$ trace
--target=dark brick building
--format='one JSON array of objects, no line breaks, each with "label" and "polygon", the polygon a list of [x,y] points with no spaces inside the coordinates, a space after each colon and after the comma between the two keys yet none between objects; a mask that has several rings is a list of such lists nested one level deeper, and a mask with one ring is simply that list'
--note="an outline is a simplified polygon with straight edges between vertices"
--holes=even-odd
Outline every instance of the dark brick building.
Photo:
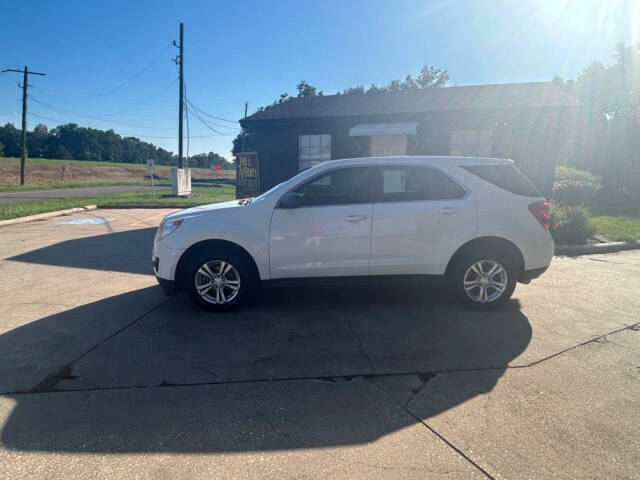
[{"label": "dark brick building", "polygon": [[572,134],[581,109],[579,103],[551,82],[504,84],[451,87],[381,93],[301,97],[266,109],[241,120],[242,127],[251,134],[251,148],[258,152],[260,164],[260,186],[263,191],[317,162],[333,159],[356,157],[398,155],[467,155],[511,158],[544,193],[550,194],[554,168],[566,141]]}]

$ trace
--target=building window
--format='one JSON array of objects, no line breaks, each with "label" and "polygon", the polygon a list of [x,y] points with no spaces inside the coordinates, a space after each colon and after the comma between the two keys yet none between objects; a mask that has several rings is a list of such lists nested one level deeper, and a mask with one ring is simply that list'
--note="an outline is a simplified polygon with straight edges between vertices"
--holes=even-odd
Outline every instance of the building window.
[{"label": "building window", "polygon": [[299,166],[300,170],[303,170],[324,161],[331,160],[331,136],[328,134],[321,134],[317,135],[299,135]]},{"label": "building window", "polygon": [[450,156],[482,156],[487,157],[491,156],[492,150],[492,130],[460,130],[450,132]]}]

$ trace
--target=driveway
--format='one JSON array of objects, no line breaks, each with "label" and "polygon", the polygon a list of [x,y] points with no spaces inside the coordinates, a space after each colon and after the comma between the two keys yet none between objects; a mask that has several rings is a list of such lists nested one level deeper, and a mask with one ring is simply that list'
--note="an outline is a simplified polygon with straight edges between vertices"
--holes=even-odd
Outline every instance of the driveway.
[{"label": "driveway", "polygon": [[[548,273],[528,285],[519,285],[512,301],[497,312],[469,312],[456,307],[438,286],[414,287],[262,289],[260,300],[242,311],[213,315],[199,310],[183,295],[170,299],[162,295],[151,273],[150,247],[156,225],[169,210],[101,210],[2,228],[0,232],[0,429],[0,478],[405,478],[638,478],[640,442],[640,348],[639,317],[640,252],[575,257],[556,257]],[[104,223],[68,224],[63,221],[97,218]]]}]

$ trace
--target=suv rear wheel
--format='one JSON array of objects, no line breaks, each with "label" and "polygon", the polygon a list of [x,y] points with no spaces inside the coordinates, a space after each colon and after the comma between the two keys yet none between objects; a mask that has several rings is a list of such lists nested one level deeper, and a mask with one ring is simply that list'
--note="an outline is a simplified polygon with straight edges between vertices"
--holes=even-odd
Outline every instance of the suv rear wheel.
[{"label": "suv rear wheel", "polygon": [[498,307],[508,301],[512,295],[516,284],[516,278],[513,259],[505,255],[494,255],[478,253],[463,255],[456,263],[451,273],[450,282],[456,296],[469,308],[477,310],[487,310]]},{"label": "suv rear wheel", "polygon": [[214,254],[200,254],[191,261],[185,273],[184,285],[193,301],[201,307],[210,311],[226,311],[235,308],[245,301],[253,292],[257,283],[255,274],[246,259],[234,252],[219,251]]}]

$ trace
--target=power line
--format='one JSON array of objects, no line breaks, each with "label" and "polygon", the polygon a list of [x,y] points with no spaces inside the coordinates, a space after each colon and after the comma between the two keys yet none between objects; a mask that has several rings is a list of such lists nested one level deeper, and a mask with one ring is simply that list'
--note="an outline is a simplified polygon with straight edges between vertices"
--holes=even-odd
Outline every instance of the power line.
[{"label": "power line", "polygon": [[[226,129],[234,131],[237,131],[241,130],[239,128],[212,122],[211,120],[207,120],[208,125],[224,129]],[[200,113],[201,115],[201,110],[188,99],[186,99],[186,100],[192,108],[192,110],[196,110],[196,112],[191,112],[195,114],[196,113]]]},{"label": "power line", "polygon": [[196,110],[203,115],[217,120],[235,124],[239,123],[238,121],[226,119],[224,118],[215,116],[207,113],[202,110],[192,103],[191,102],[191,106]]},{"label": "power line", "polygon": [[[132,135],[121,133],[115,132],[119,135],[125,138],[128,137],[151,138],[160,139],[177,139],[177,136],[163,136],[141,135]],[[55,122],[64,125],[75,122],[66,121],[50,117],[28,112],[28,115],[34,117]],[[190,138],[209,138],[217,136],[215,135],[203,135],[199,136],[193,136]],[[87,128],[93,128],[88,126]]]},{"label": "power line", "polygon": [[[231,132],[225,133],[217,130],[207,123],[207,121],[202,118],[197,111],[193,110],[192,111],[192,115],[197,119],[204,125],[212,131],[216,133],[217,135],[226,136],[235,135],[238,133],[234,132]],[[189,104],[192,106],[194,105]]]},{"label": "power line", "polygon": [[[63,109],[57,108],[39,100],[32,96],[28,96],[32,101],[41,105],[55,112],[63,115],[67,115],[72,117],[77,116],[91,119],[97,121],[116,125],[132,127],[137,128],[155,128],[145,125],[133,124],[111,120],[105,120],[95,116],[88,116],[73,112]],[[70,123],[70,121],[67,121],[63,123]]]},{"label": "power line", "polygon": [[38,99],[29,94],[29,96],[33,101],[60,113],[64,113],[82,117],[99,119],[106,116],[115,116],[130,112],[156,98],[164,93],[172,86],[176,83],[177,79],[173,79],[172,82],[161,90],[150,96],[138,103],[124,110],[116,112],[112,112],[99,115],[91,115],[85,114],[57,106],[53,106]]},{"label": "power line", "polygon": [[169,44],[145,67],[126,80],[115,87],[105,92],[95,95],[85,97],[75,98],[67,98],[49,94],[46,93],[47,90],[43,90],[42,95],[43,95],[65,101],[82,101],[107,96],[115,92],[134,80],[147,71],[160,60],[161,57],[171,48],[171,44]]}]

